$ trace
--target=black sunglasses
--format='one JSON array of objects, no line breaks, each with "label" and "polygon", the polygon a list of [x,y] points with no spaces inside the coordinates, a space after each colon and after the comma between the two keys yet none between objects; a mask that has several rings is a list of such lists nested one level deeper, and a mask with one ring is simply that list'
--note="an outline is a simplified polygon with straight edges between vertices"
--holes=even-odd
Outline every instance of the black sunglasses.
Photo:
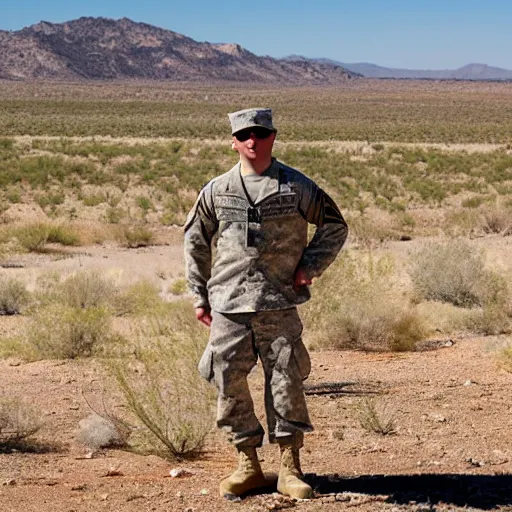
[{"label": "black sunglasses", "polygon": [[261,127],[254,127],[245,129],[235,132],[234,136],[238,141],[242,142],[246,141],[250,138],[251,134],[254,134],[255,138],[262,140],[267,138],[274,132],[265,128]]}]

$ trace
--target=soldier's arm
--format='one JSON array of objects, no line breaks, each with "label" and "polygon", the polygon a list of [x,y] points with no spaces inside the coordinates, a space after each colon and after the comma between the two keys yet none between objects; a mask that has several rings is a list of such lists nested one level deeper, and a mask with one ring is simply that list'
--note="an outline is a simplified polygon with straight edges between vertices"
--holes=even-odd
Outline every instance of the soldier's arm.
[{"label": "soldier's arm", "polygon": [[209,304],[207,288],[207,283],[211,276],[212,252],[212,239],[217,229],[218,225],[214,209],[212,195],[212,184],[208,184],[200,193],[194,206],[188,215],[185,227],[185,237],[184,242],[186,273],[187,284],[194,297],[194,307],[209,310]]},{"label": "soldier's arm", "polygon": [[303,189],[301,200],[301,209],[306,220],[310,223],[316,225],[315,234],[304,251],[298,268],[304,271],[310,279],[321,275],[334,260],[344,244],[348,234],[348,227],[340,211],[332,198],[313,182],[309,182]]}]

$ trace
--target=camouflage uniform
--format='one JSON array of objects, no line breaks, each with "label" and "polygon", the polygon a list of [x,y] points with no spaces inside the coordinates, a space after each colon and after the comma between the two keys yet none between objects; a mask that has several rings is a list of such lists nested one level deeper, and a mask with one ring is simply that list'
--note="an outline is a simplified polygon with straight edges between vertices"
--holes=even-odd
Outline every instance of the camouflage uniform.
[{"label": "camouflage uniform", "polygon": [[[319,276],[332,262],[343,245],[347,235],[347,225],[332,199],[311,180],[299,172],[274,159],[265,174],[269,176],[254,203],[245,190],[238,163],[228,172],[212,180],[201,192],[187,220],[185,228],[185,254],[188,284],[195,297],[195,307],[212,308],[211,337],[199,365],[201,375],[218,388],[218,406],[217,423],[237,446],[261,446],[263,429],[255,416],[246,378],[260,356],[265,374],[265,400],[270,441],[291,435],[300,440],[303,433],[312,430],[304,397],[302,382],[309,375],[310,363],[307,351],[301,340],[302,325],[295,306],[310,299],[308,287],[294,290],[294,278],[297,268],[302,268],[310,278]],[[307,230],[308,222],[317,225],[316,232],[308,245]]]}]

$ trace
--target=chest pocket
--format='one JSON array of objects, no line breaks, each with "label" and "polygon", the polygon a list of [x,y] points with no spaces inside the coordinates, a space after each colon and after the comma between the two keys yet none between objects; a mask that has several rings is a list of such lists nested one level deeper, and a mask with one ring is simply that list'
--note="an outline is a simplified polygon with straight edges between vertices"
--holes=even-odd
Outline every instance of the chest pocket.
[{"label": "chest pocket", "polygon": [[236,195],[226,194],[215,196],[215,208],[218,221],[231,222],[247,222],[247,210],[249,206],[247,200]]},{"label": "chest pocket", "polygon": [[262,203],[259,208],[262,219],[278,218],[296,215],[298,212],[298,195],[293,192],[288,193],[283,193],[267,200]]}]

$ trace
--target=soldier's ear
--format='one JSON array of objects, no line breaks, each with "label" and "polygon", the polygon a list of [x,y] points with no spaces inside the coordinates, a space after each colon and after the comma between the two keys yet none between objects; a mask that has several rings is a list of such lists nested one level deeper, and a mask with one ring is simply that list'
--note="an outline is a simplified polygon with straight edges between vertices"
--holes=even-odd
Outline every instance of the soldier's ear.
[{"label": "soldier's ear", "polygon": [[235,143],[235,138],[233,138],[231,145],[233,151],[237,151]]}]

